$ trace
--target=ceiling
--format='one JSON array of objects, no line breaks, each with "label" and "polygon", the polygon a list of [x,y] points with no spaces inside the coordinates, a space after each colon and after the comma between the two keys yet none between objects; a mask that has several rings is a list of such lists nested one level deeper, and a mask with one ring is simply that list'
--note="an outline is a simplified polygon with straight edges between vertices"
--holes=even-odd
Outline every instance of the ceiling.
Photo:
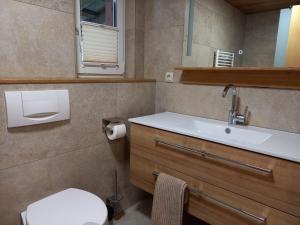
[{"label": "ceiling", "polygon": [[300,0],[225,0],[229,3],[240,10],[245,13],[254,13],[273,10],[287,8],[292,5],[296,5],[300,4]]}]

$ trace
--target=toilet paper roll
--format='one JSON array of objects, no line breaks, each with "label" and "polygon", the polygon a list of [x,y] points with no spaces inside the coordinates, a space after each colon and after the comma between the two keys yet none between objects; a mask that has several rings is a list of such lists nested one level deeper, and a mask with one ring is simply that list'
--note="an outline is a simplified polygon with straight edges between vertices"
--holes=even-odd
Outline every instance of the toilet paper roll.
[{"label": "toilet paper roll", "polygon": [[109,140],[114,140],[122,138],[126,135],[126,128],[125,124],[118,124],[110,123],[107,125],[106,134]]}]

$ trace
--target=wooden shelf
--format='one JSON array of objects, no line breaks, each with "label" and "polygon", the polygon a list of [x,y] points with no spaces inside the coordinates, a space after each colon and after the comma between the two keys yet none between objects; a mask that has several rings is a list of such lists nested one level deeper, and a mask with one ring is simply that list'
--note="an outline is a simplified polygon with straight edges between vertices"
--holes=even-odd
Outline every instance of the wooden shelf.
[{"label": "wooden shelf", "polygon": [[300,0],[245,0],[241,1],[235,0],[226,0],[228,3],[237,8],[241,11],[245,13],[253,13],[264,12],[273,10],[277,10],[290,7],[292,5],[296,5],[300,4]]},{"label": "wooden shelf", "polygon": [[237,86],[256,87],[272,88],[295,89],[300,89],[300,68],[251,68],[241,67],[231,68],[227,68],[185,67],[176,67],[175,70],[181,70],[182,72],[181,82],[185,84],[219,85],[222,86],[230,84]]},{"label": "wooden shelf", "polygon": [[32,78],[26,77],[24,78],[0,78],[0,84],[62,84],[83,83],[139,83],[152,82],[156,82],[156,80],[154,79],[138,79],[118,78]]}]

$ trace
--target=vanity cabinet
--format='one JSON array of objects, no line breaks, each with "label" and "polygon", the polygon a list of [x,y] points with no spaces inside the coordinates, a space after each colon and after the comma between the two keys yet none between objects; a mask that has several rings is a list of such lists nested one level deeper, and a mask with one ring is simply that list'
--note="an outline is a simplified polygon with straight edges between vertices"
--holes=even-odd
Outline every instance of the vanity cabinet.
[{"label": "vanity cabinet", "polygon": [[193,215],[213,225],[252,224],[287,225],[300,225],[300,164],[293,162],[240,149],[178,134],[136,124],[131,124],[131,182],[138,187],[150,193],[153,193],[157,173],[163,172],[187,181],[190,191],[189,199],[187,205],[187,211]]}]

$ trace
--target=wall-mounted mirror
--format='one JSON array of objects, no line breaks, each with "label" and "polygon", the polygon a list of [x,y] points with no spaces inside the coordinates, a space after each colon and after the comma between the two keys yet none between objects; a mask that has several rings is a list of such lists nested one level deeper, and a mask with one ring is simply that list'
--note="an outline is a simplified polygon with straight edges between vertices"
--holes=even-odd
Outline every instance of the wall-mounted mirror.
[{"label": "wall-mounted mirror", "polygon": [[184,36],[182,64],[185,67],[300,67],[300,0],[250,0],[246,1],[226,0],[187,0]]}]

